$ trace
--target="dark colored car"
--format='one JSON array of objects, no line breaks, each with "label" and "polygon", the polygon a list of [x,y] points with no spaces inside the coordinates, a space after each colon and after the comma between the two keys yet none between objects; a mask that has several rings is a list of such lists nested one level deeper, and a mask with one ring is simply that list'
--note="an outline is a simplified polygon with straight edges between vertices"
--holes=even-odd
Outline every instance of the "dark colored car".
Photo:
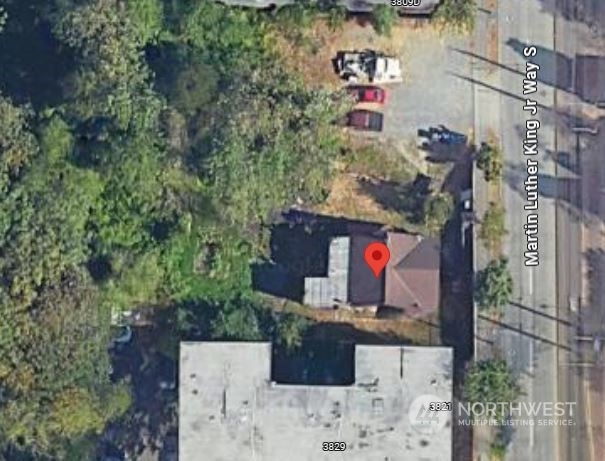
[{"label": "dark colored car", "polygon": [[383,125],[383,115],[382,113],[366,110],[358,109],[350,112],[347,116],[347,126],[351,127],[358,130],[377,131],[382,131]]},{"label": "dark colored car", "polygon": [[463,134],[452,131],[446,128],[442,124],[437,128],[431,128],[429,131],[431,140],[437,142],[448,145],[457,144],[466,144],[467,140],[467,136]]},{"label": "dark colored car", "polygon": [[380,87],[369,85],[354,85],[347,87],[347,91],[355,98],[356,102],[362,102],[384,104],[386,96],[386,91]]}]

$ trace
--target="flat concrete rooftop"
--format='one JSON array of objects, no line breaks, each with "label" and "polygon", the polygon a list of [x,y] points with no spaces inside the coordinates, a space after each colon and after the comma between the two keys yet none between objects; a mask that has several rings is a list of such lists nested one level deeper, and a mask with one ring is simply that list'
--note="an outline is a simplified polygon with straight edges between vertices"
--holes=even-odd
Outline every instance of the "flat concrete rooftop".
[{"label": "flat concrete rooftop", "polygon": [[[329,460],[372,461],[446,461],[451,459],[451,420],[449,416],[446,426],[434,433],[421,433],[412,426],[408,414],[411,402],[421,395],[432,394],[444,401],[452,401],[452,349],[442,347],[368,346],[356,345],[355,350],[355,383],[350,386],[282,385],[271,381],[271,343],[199,342],[184,342],[180,348],[179,431],[179,461],[320,461]],[[347,449],[342,453],[322,451],[322,442],[346,442]]]}]

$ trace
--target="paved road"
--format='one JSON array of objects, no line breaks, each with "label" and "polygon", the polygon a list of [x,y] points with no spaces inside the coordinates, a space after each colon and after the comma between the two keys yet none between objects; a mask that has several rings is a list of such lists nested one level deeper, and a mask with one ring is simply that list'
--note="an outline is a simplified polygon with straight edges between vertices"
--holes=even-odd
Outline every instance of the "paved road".
[{"label": "paved road", "polygon": [[[512,301],[505,311],[502,333],[499,337],[499,346],[515,371],[521,375],[521,384],[526,394],[521,399],[530,402],[552,402],[557,400],[557,323],[552,319],[557,317],[556,298],[556,252],[555,215],[556,197],[539,197],[539,265],[533,268],[525,266],[526,237],[524,229],[527,214],[523,208],[526,202],[525,193],[514,180],[520,171],[523,182],[526,176],[522,142],[525,135],[524,121],[530,115],[522,111],[523,102],[510,96],[501,96],[501,140],[506,166],[503,196],[507,214],[507,228],[509,232],[503,250],[508,255],[515,288]],[[541,1],[524,0],[499,2],[500,62],[509,68],[524,71],[526,60],[521,53],[524,44],[540,47],[535,61],[542,63],[540,80],[552,81],[556,58],[549,50],[554,50],[554,16],[543,12]],[[557,431],[555,427],[535,425],[521,428],[513,434],[508,459],[515,460],[533,459],[540,460],[557,460]],[[555,133],[551,112],[555,104],[555,92],[551,86],[539,83],[536,98],[542,106],[537,116],[542,125],[539,131],[540,159],[539,174],[556,178],[556,166],[552,158],[542,155],[548,151],[555,151]],[[508,69],[500,73],[502,90],[515,95],[522,95],[523,76]]]},{"label": "paved road", "polygon": [[[605,215],[605,196],[602,192],[605,185],[605,173],[602,157],[605,147],[605,122],[594,120],[595,112],[574,93],[582,90],[574,87],[571,92],[559,92],[558,155],[566,161],[559,164],[560,197],[558,211],[559,283],[559,316],[570,318],[571,325],[560,323],[559,340],[570,345],[570,351],[559,355],[559,400],[578,402],[577,424],[561,434],[560,441],[561,459],[601,460],[605,458],[603,426],[605,411],[603,404],[605,375],[593,342],[580,339],[602,336],[605,332],[603,313],[605,297],[604,249],[605,245],[603,226]],[[589,19],[597,13],[594,2],[582,0],[564,0],[558,2],[557,32],[558,52],[574,63],[578,55],[603,55],[604,41]],[[573,133],[573,126],[596,127],[599,134]],[[605,80],[601,80],[600,90],[605,87]]]},{"label": "paved road", "polygon": [[[603,54],[603,47],[595,46],[595,30],[574,19],[565,8],[579,0],[500,1],[497,17],[500,41],[497,77],[477,82],[476,87],[489,89],[489,95],[478,99],[494,99],[493,92],[498,92],[499,114],[479,110],[479,121],[485,117],[498,126],[506,163],[505,182],[502,193],[507,212],[508,234],[504,250],[509,259],[516,290],[502,321],[494,330],[495,344],[493,349],[503,354],[522,379],[525,402],[572,401],[577,403],[573,427],[532,426],[521,428],[513,433],[508,459],[597,460],[604,458],[605,368],[591,341],[583,341],[581,337],[603,337],[605,330],[605,168],[601,156],[605,149],[605,121],[587,121],[587,105],[574,95],[574,62],[577,54]],[[539,54],[531,60],[541,65],[537,97],[542,106],[539,113],[540,171],[540,265],[532,269],[523,264],[525,212],[523,182],[526,176],[522,148],[525,115],[520,99],[525,59],[520,55],[525,45],[537,45]],[[576,135],[571,127],[591,124],[600,130],[598,135]],[[488,321],[479,319],[479,333],[485,332]]]},{"label": "paved road", "polygon": [[[556,82],[557,57],[554,51],[555,19],[544,7],[544,0],[508,0],[499,2],[497,17],[499,44],[498,62],[494,65],[495,75],[488,80],[477,77],[478,96],[491,99],[491,108],[497,114],[489,113],[489,104],[479,108],[479,121],[485,116],[497,123],[496,132],[499,136],[505,161],[505,178],[501,193],[506,210],[506,222],[508,234],[504,240],[503,252],[509,259],[509,264],[514,283],[514,291],[510,304],[505,308],[503,318],[492,329],[494,343],[490,346],[479,346],[505,357],[520,380],[524,393],[520,400],[527,402],[557,402],[557,354],[561,346],[557,343],[556,254],[556,192],[548,191],[549,181],[542,178],[556,178],[556,164],[551,153],[556,151],[555,124],[557,119],[553,115],[555,104],[555,88],[543,82]],[[538,54],[533,60],[541,65],[537,94],[533,95],[540,107],[537,117],[541,123],[539,131],[539,169],[542,191],[539,201],[539,266],[525,267],[526,236],[524,230],[527,213],[524,209],[526,198],[523,183],[527,177],[523,143],[525,132],[525,120],[530,117],[522,108],[525,97],[522,93],[526,59],[522,53],[525,44],[538,47]],[[511,439],[507,460],[558,460],[558,432],[555,426],[535,425],[516,428],[509,435]],[[479,317],[478,330],[480,334],[487,330],[491,320]]]}]

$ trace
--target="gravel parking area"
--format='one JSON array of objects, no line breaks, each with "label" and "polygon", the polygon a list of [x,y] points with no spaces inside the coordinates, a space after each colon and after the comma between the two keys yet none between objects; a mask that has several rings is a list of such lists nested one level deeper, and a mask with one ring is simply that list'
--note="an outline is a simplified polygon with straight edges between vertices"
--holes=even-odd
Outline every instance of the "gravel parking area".
[{"label": "gravel parking area", "polygon": [[470,55],[460,51],[467,50],[468,38],[440,36],[436,33],[426,34],[419,32],[409,37],[400,57],[405,80],[402,84],[390,85],[387,103],[384,106],[385,120],[383,136],[393,140],[408,140],[416,136],[418,130],[442,124],[455,131],[469,134],[473,124],[473,96],[471,83],[456,75],[471,75]]}]

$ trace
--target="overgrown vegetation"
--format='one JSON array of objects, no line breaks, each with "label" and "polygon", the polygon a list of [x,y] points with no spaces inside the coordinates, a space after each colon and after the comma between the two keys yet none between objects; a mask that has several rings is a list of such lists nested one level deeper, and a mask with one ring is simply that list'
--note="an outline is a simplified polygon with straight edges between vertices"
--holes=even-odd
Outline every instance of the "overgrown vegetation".
[{"label": "overgrown vegetation", "polygon": [[[309,27],[319,11],[310,3],[285,9],[272,18],[253,10],[229,8],[211,0],[147,0],[120,2],[101,0],[38,0],[30,2],[9,2],[0,15],[1,68],[12,70],[0,76],[0,349],[0,459],[36,461],[97,459],[98,436],[109,424],[127,416],[134,396],[130,380],[113,373],[109,348],[112,343],[111,317],[117,312],[144,309],[173,312],[175,320],[157,339],[157,349],[170,350],[181,338],[247,340],[270,339],[290,350],[301,346],[309,320],[293,313],[274,313],[252,289],[251,264],[266,255],[268,227],[275,213],[294,204],[312,205],[322,201],[330,188],[335,166],[347,150],[336,123],[349,110],[349,98],[305,86],[296,75],[285,73],[274,42],[276,32],[296,34]],[[429,196],[428,184],[404,189],[417,222],[436,234],[451,213],[451,197],[439,194]],[[386,155],[351,158],[351,171],[371,158],[384,172],[375,174],[397,184],[411,179],[401,158]],[[342,7],[326,11],[334,29],[347,18]],[[375,18],[382,33],[388,33],[390,13],[385,10]],[[44,50],[39,57],[22,55],[21,44]],[[15,57],[36,62],[36,66],[10,67]]]},{"label": "overgrown vegetation", "polygon": [[[269,32],[271,25],[256,12],[226,8],[209,0],[200,2],[147,0],[122,4],[100,0],[59,0],[27,9],[15,3],[8,4],[6,29],[26,42],[41,39],[29,31],[38,23],[47,24],[70,71],[57,82],[64,92],[54,95],[60,103],[44,100],[43,85],[30,85],[31,94],[10,95],[11,82],[1,81],[0,116],[0,318],[0,453],[21,453],[27,460],[94,459],[94,436],[129,409],[131,392],[128,380],[112,380],[108,349],[112,338],[110,320],[112,312],[146,306],[164,306],[179,313],[179,329],[165,333],[206,338],[245,339],[271,338],[289,348],[299,347],[308,321],[293,314],[274,315],[252,291],[250,263],[263,254],[271,214],[299,200],[309,204],[322,199],[329,187],[334,160],[343,147],[339,129],[332,122],[342,116],[348,102],[322,91],[306,89],[296,76],[270,70],[278,67]],[[43,73],[23,75],[34,83]],[[48,72],[56,72],[52,60]]]},{"label": "overgrown vegetation", "polygon": [[443,0],[439,6],[435,14],[435,20],[441,21],[444,26],[458,31],[469,32],[474,29],[477,11],[477,5],[476,0]]},{"label": "overgrown vegetation", "polygon": [[501,242],[501,240],[507,233],[505,226],[505,211],[502,205],[491,202],[482,219],[479,230],[478,236],[484,243],[488,249],[492,250],[498,248]]},{"label": "overgrown vegetation", "polygon": [[501,150],[495,143],[482,143],[476,155],[477,167],[483,171],[485,180],[489,182],[501,180],[503,169],[503,159]]},{"label": "overgrown vegetation", "polygon": [[425,200],[423,216],[424,224],[427,231],[430,235],[438,236],[441,232],[445,224],[451,215],[454,207],[453,199],[451,195],[447,193],[439,193],[431,195]]},{"label": "overgrown vegetation", "polygon": [[393,28],[398,18],[397,9],[392,6],[385,4],[377,4],[373,9],[373,14],[372,21],[374,28],[379,35],[383,35],[390,36]]},{"label": "overgrown vegetation", "polygon": [[512,277],[508,269],[508,260],[504,257],[500,257],[499,259],[493,260],[482,270],[477,273],[475,288],[475,299],[481,309],[494,309],[499,310],[507,304],[512,294],[513,284]]},{"label": "overgrown vegetation", "polygon": [[515,378],[506,361],[499,359],[491,359],[473,363],[468,371],[465,382],[465,397],[469,403],[480,403],[484,406],[489,403],[495,403],[495,410],[497,415],[501,418],[505,418],[507,414],[506,409],[506,404],[514,402],[517,400],[520,394],[520,388],[516,382]]}]

